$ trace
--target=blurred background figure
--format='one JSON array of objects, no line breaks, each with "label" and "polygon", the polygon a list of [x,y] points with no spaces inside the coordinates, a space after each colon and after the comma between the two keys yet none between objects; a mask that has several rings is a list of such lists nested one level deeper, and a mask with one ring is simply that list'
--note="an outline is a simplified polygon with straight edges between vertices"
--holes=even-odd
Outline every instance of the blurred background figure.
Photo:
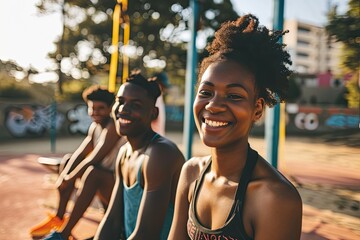
[{"label": "blurred background figure", "polygon": [[170,86],[169,80],[167,75],[164,71],[159,73],[155,74],[152,79],[158,83],[160,87],[161,93],[161,95],[157,98],[156,105],[159,109],[159,114],[157,118],[152,123],[152,129],[156,132],[163,136],[165,135],[166,127],[166,114],[165,103],[164,98],[165,100],[166,91]]},{"label": "blurred background figure", "polygon": [[[41,237],[46,235],[53,231],[52,235],[45,239],[54,239],[56,234],[57,239],[61,238],[66,239],[71,235],[71,231],[83,215],[86,210],[90,205],[95,196],[98,196],[105,209],[107,208],[115,181],[114,174],[116,158],[119,149],[126,141],[124,138],[116,134],[115,127],[115,123],[110,114],[115,98],[114,94],[96,84],[84,90],[82,96],[88,107],[88,113],[93,121],[89,128],[87,135],[74,153],[65,155],[60,165],[59,174],[56,185],[59,195],[59,199],[56,214],[49,214],[48,218],[30,229],[30,235],[33,237]],[[69,202],[74,191],[76,191],[76,199],[71,213],[69,217],[65,214]],[[78,191],[75,182],[81,177],[81,183]]]}]

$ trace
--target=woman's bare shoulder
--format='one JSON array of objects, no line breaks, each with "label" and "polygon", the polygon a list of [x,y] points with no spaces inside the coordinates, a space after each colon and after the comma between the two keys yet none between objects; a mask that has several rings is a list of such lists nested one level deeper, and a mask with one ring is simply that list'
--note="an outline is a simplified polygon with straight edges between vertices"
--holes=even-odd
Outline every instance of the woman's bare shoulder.
[{"label": "woman's bare shoulder", "polygon": [[257,199],[261,199],[259,202],[259,206],[264,206],[266,203],[270,208],[273,204],[272,208],[273,207],[284,205],[301,206],[302,203],[300,195],[297,190],[295,186],[278,170],[274,168],[269,164],[261,156],[257,165],[254,172],[253,178],[249,184],[251,195],[255,203]]},{"label": "woman's bare shoulder", "polygon": [[210,158],[209,156],[202,156],[200,157],[193,157],[191,158],[185,163],[184,168],[186,168],[191,171],[194,171],[200,173],[204,168],[208,162]]},{"label": "woman's bare shoulder", "polygon": [[[270,168],[260,161],[258,164],[263,165],[264,169],[256,169],[252,179],[249,183],[246,196],[245,219],[249,220],[245,222],[251,222],[252,227],[258,236],[267,236],[273,239],[285,239],[280,237],[281,236],[287,239],[299,239],[296,237],[300,234],[302,214],[302,202],[300,194],[292,183],[276,169]],[[278,226],[287,225],[286,229]]]},{"label": "woman's bare shoulder", "polygon": [[183,174],[188,181],[188,182],[192,182],[196,180],[199,176],[200,174],[203,170],[209,160],[209,156],[204,156],[202,157],[193,157],[185,162],[185,163],[182,168],[182,176]]}]

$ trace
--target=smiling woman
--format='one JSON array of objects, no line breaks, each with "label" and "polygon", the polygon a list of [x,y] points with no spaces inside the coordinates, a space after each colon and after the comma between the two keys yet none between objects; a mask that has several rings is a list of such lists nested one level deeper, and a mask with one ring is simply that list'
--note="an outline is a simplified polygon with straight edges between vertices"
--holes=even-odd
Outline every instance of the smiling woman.
[{"label": "smiling woman", "polygon": [[[253,109],[256,96],[254,90],[254,76],[244,67],[233,61],[222,61],[210,65],[205,72],[200,83],[194,106],[194,115],[196,120],[196,124],[203,142],[206,146],[213,147],[220,146],[220,144],[229,144],[233,141],[238,141],[240,137],[244,137],[246,141],[253,122],[259,119],[263,110],[264,100],[260,98],[257,100],[255,109]],[[222,138],[225,142],[221,143]],[[255,112],[250,115],[249,112]],[[222,112],[227,114],[219,114]]]},{"label": "smiling woman", "polygon": [[169,239],[248,239],[275,239],[279,240],[300,239],[302,215],[302,202],[297,190],[281,173],[270,165],[248,143],[249,133],[254,123],[260,119],[266,105],[270,107],[286,99],[288,80],[291,73],[288,67],[291,63],[289,55],[278,41],[286,32],[280,31],[271,31],[260,25],[258,19],[253,15],[249,14],[223,24],[215,34],[215,38],[207,49],[210,54],[200,65],[197,94],[193,105],[194,117],[202,142],[211,149],[211,155],[207,157],[194,157],[187,162],[182,169],[177,192],[174,219]]}]

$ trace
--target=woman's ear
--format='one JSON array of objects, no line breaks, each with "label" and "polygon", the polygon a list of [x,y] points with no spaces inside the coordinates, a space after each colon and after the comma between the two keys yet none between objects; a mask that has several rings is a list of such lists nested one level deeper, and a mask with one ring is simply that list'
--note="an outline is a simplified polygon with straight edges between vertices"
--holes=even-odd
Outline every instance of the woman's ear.
[{"label": "woman's ear", "polygon": [[265,103],[264,99],[262,98],[258,98],[256,101],[255,105],[254,120],[254,121],[258,121],[262,116],[264,111]]}]

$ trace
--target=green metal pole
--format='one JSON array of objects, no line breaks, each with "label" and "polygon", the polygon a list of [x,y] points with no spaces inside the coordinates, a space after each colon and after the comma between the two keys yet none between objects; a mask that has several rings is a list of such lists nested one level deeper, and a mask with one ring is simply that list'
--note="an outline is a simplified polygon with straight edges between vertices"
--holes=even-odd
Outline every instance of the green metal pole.
[{"label": "green metal pole", "polygon": [[197,33],[198,15],[199,9],[197,0],[190,0],[190,7],[193,12],[192,17],[190,21],[191,39],[189,43],[187,55],[187,65],[186,74],[185,91],[184,114],[183,137],[183,144],[185,153],[184,154],[186,159],[190,159],[192,155],[192,148],[194,128],[194,124],[192,107],[194,98],[194,87],[196,80],[197,55],[196,42]]},{"label": "green metal pole", "polygon": [[57,109],[56,102],[55,100],[51,103],[50,112],[50,138],[51,148],[51,152],[54,153],[56,152],[56,121]]},{"label": "green metal pole", "polygon": [[[278,149],[279,145],[280,121],[280,104],[276,104],[273,109],[266,109],[265,135],[266,142],[267,146],[267,157],[274,168],[278,168]],[[274,0],[274,6],[273,29],[276,30],[283,30],[284,10],[284,0]],[[281,38],[279,41],[282,42]]]}]

